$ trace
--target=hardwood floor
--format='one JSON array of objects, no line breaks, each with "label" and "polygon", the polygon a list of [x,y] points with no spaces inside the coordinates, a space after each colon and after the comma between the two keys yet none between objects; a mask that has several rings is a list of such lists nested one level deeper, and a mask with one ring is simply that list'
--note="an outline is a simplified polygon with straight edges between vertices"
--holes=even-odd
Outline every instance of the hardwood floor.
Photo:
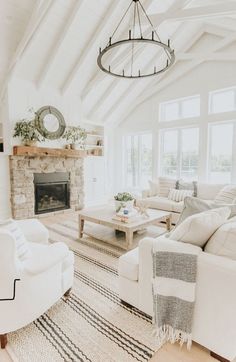
[{"label": "hardwood floor", "polygon": [[[217,360],[211,357],[209,351],[201,346],[195,343],[194,342],[190,351],[187,350],[185,346],[181,348],[178,344],[172,345],[167,343],[162,349],[155,353],[150,362],[212,362]],[[41,218],[40,221],[46,226],[54,223],[69,219],[71,218],[71,214],[63,214],[45,218]],[[13,362],[8,353],[7,350],[0,350],[0,362]],[[235,360],[232,362],[236,362],[236,358]]]},{"label": "hardwood floor", "polygon": [[0,349],[0,361],[3,362],[11,362],[13,361],[10,356],[7,350],[4,350]]},{"label": "hardwood floor", "polygon": [[[165,346],[158,352],[154,355],[150,362],[212,362],[217,361],[209,355],[209,351],[202,347],[194,343],[193,344],[191,351],[187,351],[185,347],[181,348],[177,345],[168,344]],[[0,350],[0,362],[13,362],[6,350]],[[20,362],[22,361],[17,361]]]}]

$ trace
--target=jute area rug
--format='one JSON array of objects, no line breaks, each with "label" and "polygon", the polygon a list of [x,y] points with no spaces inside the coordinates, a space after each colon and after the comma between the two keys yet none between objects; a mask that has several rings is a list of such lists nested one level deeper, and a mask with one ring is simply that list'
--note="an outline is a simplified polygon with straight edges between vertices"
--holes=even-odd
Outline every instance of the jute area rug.
[{"label": "jute area rug", "polygon": [[73,220],[49,226],[50,234],[50,242],[64,241],[75,254],[75,276],[73,289],[69,299],[63,298],[46,313],[30,325],[16,332],[9,335],[9,345],[18,362],[49,362],[74,361],[109,362],[148,361],[157,349],[155,339],[152,334],[153,329],[150,317],[135,309],[130,308],[121,304],[118,294],[118,277],[117,273],[118,257],[125,252],[89,237],[78,240],[77,220]]}]

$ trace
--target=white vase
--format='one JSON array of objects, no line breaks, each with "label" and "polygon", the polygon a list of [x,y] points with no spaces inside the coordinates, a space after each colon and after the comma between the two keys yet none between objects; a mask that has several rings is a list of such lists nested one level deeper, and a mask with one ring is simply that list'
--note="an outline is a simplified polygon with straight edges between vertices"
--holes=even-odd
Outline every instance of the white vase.
[{"label": "white vase", "polygon": [[122,208],[128,209],[130,211],[133,209],[134,205],[134,200],[128,201],[121,201],[115,200],[115,208],[116,212],[119,212],[121,209]]}]

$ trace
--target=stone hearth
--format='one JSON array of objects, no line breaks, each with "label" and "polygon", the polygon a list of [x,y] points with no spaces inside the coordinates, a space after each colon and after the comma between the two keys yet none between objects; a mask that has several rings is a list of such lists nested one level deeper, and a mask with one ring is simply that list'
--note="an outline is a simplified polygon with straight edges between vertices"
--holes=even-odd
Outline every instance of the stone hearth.
[{"label": "stone hearth", "polygon": [[10,167],[11,189],[11,201],[13,218],[18,219],[30,218],[35,216],[34,176],[35,173],[69,172],[70,176],[70,208],[76,210],[83,208],[84,200],[84,158],[71,158],[60,156],[61,157],[41,156],[25,156],[10,156]]}]

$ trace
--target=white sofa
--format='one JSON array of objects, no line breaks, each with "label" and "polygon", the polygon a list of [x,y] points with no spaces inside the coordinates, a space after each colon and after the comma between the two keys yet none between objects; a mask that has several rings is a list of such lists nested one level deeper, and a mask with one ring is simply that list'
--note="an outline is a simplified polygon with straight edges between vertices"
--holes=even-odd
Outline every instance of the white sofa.
[{"label": "white sofa", "polygon": [[[151,196],[151,189],[147,189],[142,191],[142,201],[151,208],[171,212],[172,214],[172,223],[175,224],[177,223],[181,212],[182,212],[184,205],[184,201],[176,202],[168,199],[168,197],[163,197],[159,196],[157,190],[157,195]],[[221,184],[215,184],[203,183],[199,182],[197,185],[197,197],[204,200],[208,200],[213,201],[218,193],[225,185]]]},{"label": "white sofa", "polygon": [[[214,255],[204,252],[199,255],[196,294],[196,301],[193,324],[193,340],[220,356],[232,361],[236,356],[236,290],[235,286],[236,276],[236,262],[227,258]],[[119,258],[119,265],[118,269],[119,277],[119,295],[121,300],[152,316],[153,312],[152,287],[152,248],[157,239],[145,238],[140,243],[139,247],[128,252]],[[164,241],[168,242],[167,237]]]},{"label": "white sofa", "polygon": [[20,329],[33,321],[39,317],[45,312],[65,294],[69,291],[73,284],[74,266],[74,255],[64,243],[48,244],[48,231],[38,220],[24,220],[17,222],[29,242],[30,255],[26,260],[22,261],[17,257],[16,248],[16,241],[12,233],[0,229],[0,326],[1,348],[5,348],[7,341],[7,333]]}]

